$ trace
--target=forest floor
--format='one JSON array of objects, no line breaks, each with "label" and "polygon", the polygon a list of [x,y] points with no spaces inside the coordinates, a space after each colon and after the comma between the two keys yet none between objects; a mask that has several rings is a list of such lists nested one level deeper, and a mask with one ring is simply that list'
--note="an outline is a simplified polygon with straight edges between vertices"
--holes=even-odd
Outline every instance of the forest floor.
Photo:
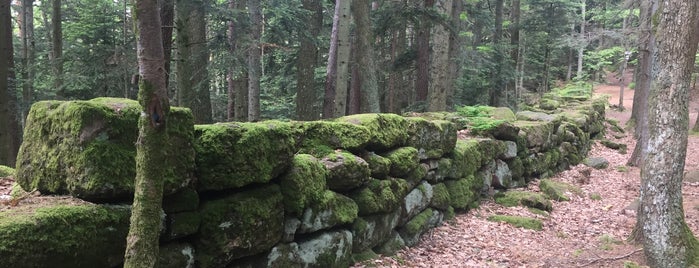
[{"label": "forest floor", "polygon": [[[504,207],[491,200],[483,200],[480,207],[460,215],[423,235],[418,245],[400,251],[394,256],[381,258],[357,264],[353,267],[623,267],[629,261],[641,266],[646,264],[641,246],[628,241],[636,221],[636,201],[639,195],[640,177],[640,168],[625,166],[634,149],[635,142],[630,132],[625,137],[617,139],[608,134],[607,139],[628,145],[628,153],[624,154],[601,145],[595,141],[589,154],[590,157],[605,157],[609,162],[609,168],[593,171],[587,177],[580,171],[591,169],[580,164],[550,179],[570,183],[580,187],[584,194],[574,197],[568,202],[554,202],[553,211],[547,216],[536,215],[521,207]],[[699,234],[699,183],[683,182],[684,205],[686,220],[694,234]],[[495,214],[533,217],[543,220],[543,230],[537,231],[517,228],[507,224],[487,221],[488,217]],[[623,127],[629,119],[633,100],[633,91],[627,88],[624,93],[624,106],[628,108],[622,111],[612,108],[607,109],[606,115],[619,121]],[[699,169],[699,136],[690,134],[685,172]],[[595,85],[595,94],[608,94],[610,104],[619,104],[619,88],[615,77],[608,77],[607,84]],[[690,106],[690,125],[695,122],[699,105],[697,98],[693,97]],[[520,190],[538,192],[538,182],[536,181]]]}]

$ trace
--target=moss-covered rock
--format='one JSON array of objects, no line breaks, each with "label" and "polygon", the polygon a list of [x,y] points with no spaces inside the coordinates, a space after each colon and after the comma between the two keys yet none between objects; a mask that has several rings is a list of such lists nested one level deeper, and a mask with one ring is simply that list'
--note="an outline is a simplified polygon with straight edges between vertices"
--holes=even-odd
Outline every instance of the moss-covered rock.
[{"label": "moss-covered rock", "polygon": [[429,206],[434,195],[434,191],[432,186],[428,183],[423,181],[422,183],[405,196],[402,207],[402,220],[405,221],[413,217],[423,210]]},{"label": "moss-covered rock", "polygon": [[166,220],[166,229],[165,234],[163,237],[164,239],[171,240],[185,237],[191,235],[196,234],[199,230],[201,219],[200,214],[196,211],[187,211],[185,212],[180,212],[176,213],[168,214]]},{"label": "moss-covered rock", "polygon": [[335,149],[344,149],[352,151],[359,151],[369,142],[370,136],[370,132],[368,128],[363,126],[346,122],[324,121],[312,121],[310,122],[299,122],[294,124],[294,127],[298,129],[302,134],[300,149],[300,153],[307,153],[317,157],[321,157],[329,153]]},{"label": "moss-covered rock", "polygon": [[13,168],[1,165],[0,166],[0,178],[6,177],[10,177],[10,176],[14,177],[15,175],[15,169]]},{"label": "moss-covered rock", "polygon": [[449,193],[450,199],[450,205],[456,209],[464,210],[477,207],[481,189],[483,186],[483,181],[475,178],[476,177],[472,175],[458,180],[444,181]]},{"label": "moss-covered rock", "polygon": [[375,152],[366,152],[362,157],[369,165],[371,172],[371,177],[379,179],[383,179],[387,177],[390,171],[391,163],[389,159],[374,153]]},{"label": "moss-covered rock", "polygon": [[379,255],[371,249],[367,249],[367,250],[357,253],[353,253],[352,256],[352,263],[360,263],[365,261],[369,261],[373,259],[377,259],[381,256]]},{"label": "moss-covered rock", "polygon": [[504,222],[512,225],[516,227],[534,230],[542,230],[543,226],[542,221],[537,219],[525,217],[518,216],[498,215],[495,215],[488,217],[488,221],[500,222]]},{"label": "moss-covered rock", "polygon": [[226,123],[210,125],[196,125],[195,130],[195,141],[197,172],[199,182],[198,186],[199,190],[222,190],[242,187],[254,183],[265,183],[281,174],[289,167],[296,149],[294,133],[290,123],[274,121],[266,121],[254,123]]},{"label": "moss-covered rock", "polygon": [[549,99],[543,98],[539,104],[539,108],[544,110],[548,110],[550,111],[558,109],[561,105],[561,104],[559,101],[551,99]]},{"label": "moss-covered rock", "polygon": [[450,207],[451,201],[448,188],[444,183],[440,183],[432,186],[433,192],[433,197],[431,201],[430,206],[441,210],[445,210]]},{"label": "moss-covered rock", "polygon": [[[522,160],[519,158],[513,158],[513,159],[505,161],[507,164],[512,175],[512,178],[513,182],[518,182],[516,181],[524,180],[524,168]],[[525,185],[521,185],[519,186],[523,186]]]},{"label": "moss-covered rock", "polygon": [[0,267],[114,267],[122,262],[125,248],[130,216],[130,210],[128,206],[120,206],[98,205],[62,198],[57,198],[46,205],[22,206],[0,212]]},{"label": "moss-covered rock", "polygon": [[447,177],[455,179],[462,178],[474,174],[480,168],[482,160],[478,141],[474,139],[468,140],[458,140],[454,150],[452,153],[452,160],[453,158],[451,169]]},{"label": "moss-covered rock", "polygon": [[394,229],[398,226],[401,212],[398,208],[396,210],[389,213],[360,217],[356,219],[352,225],[353,241],[353,252],[358,253],[374,247],[382,243],[388,239],[392,233]]},{"label": "moss-covered rock", "polygon": [[179,243],[171,243],[160,245],[158,262],[156,266],[158,268],[181,267],[195,267],[195,250],[191,244],[187,243]]},{"label": "moss-covered rock", "polygon": [[494,197],[495,202],[504,206],[512,207],[520,205],[532,208],[534,208],[550,212],[552,209],[552,205],[551,201],[547,199],[543,194],[537,193],[521,191],[508,191],[497,193]]},{"label": "moss-covered rock", "polygon": [[346,122],[358,125],[364,126],[370,130],[370,138],[366,148],[371,151],[385,151],[392,148],[405,145],[408,138],[408,121],[404,118],[398,115],[392,114],[356,114],[335,119],[338,122]]},{"label": "moss-covered rock", "polygon": [[454,124],[448,121],[441,120],[429,121],[425,119],[417,117],[408,118],[408,133],[407,146],[413,147],[418,149],[420,159],[434,159],[439,158],[443,155],[452,151],[457,140],[456,127]]},{"label": "moss-covered rock", "polygon": [[498,125],[494,128],[489,131],[489,135],[499,140],[512,141],[516,141],[519,134],[519,127],[515,126],[514,122],[505,122]]},{"label": "moss-covered rock", "polygon": [[475,139],[478,143],[478,147],[481,157],[481,165],[484,165],[492,161],[497,158],[501,155],[505,153],[507,149],[507,147],[503,141],[496,140],[492,139]]},{"label": "moss-covered rock", "polygon": [[312,203],[304,212],[301,218],[301,224],[298,230],[299,233],[308,233],[331,228],[340,225],[353,223],[358,214],[358,205],[352,200],[345,196],[332,191],[326,190],[323,195],[322,199],[317,202]]},{"label": "moss-covered rock", "polygon": [[272,185],[262,188],[243,192],[219,199],[204,202],[200,208],[200,212],[202,220],[200,230],[195,242],[199,267],[221,267],[235,259],[260,253],[271,248],[281,239],[283,232],[284,213],[281,192],[278,186]]},{"label": "moss-covered rock", "polygon": [[298,243],[298,251],[294,254],[303,261],[301,267],[318,268],[342,268],[350,266],[352,257],[352,232],[345,230],[321,233],[313,236],[302,242]]},{"label": "moss-covered rock", "polygon": [[313,156],[306,154],[296,154],[292,161],[291,168],[280,179],[281,191],[284,197],[284,202],[285,212],[290,215],[295,216],[301,215],[306,207],[311,204],[319,201],[323,198],[323,194],[326,188],[326,179],[327,171],[324,164]]},{"label": "moss-covered rock", "polygon": [[350,190],[359,187],[369,181],[371,173],[370,165],[363,159],[346,151],[337,150],[321,158],[322,162],[329,172],[327,178],[327,185],[329,189],[342,192]]},{"label": "moss-covered rock", "polygon": [[[125,99],[99,98],[88,101],[45,101],[34,103],[28,117],[25,129],[24,140],[19,152],[17,164],[17,182],[26,190],[37,189],[43,193],[70,194],[77,197],[90,200],[110,200],[127,198],[133,195],[133,188],[135,173],[136,142],[138,134],[137,121],[142,110],[136,101]],[[167,129],[170,139],[168,158],[170,168],[165,176],[164,193],[173,193],[191,183],[194,177],[194,152],[191,146],[193,131],[193,118],[189,109],[173,107],[170,112]]]},{"label": "moss-covered rock", "polygon": [[406,243],[397,231],[393,231],[387,241],[376,247],[376,252],[385,256],[391,256],[406,246]]},{"label": "moss-covered rock", "polygon": [[491,118],[498,120],[503,120],[507,122],[512,122],[516,120],[516,116],[515,115],[511,109],[507,107],[492,107],[492,108],[489,112]]},{"label": "moss-covered rock", "polygon": [[403,178],[408,176],[412,171],[419,167],[420,163],[419,164],[418,151],[413,147],[402,147],[391,151],[384,156],[391,161],[391,166],[389,174],[390,176]]},{"label": "moss-covered rock", "polygon": [[551,147],[552,143],[552,138],[554,133],[553,129],[554,125],[550,122],[526,121],[516,121],[515,125],[519,127],[521,132],[518,134],[526,139],[526,144],[528,148],[539,148],[539,151],[547,150]]},{"label": "moss-covered rock", "polygon": [[567,183],[554,181],[549,179],[545,179],[540,181],[540,185],[539,186],[542,192],[546,194],[550,199],[558,201],[569,201],[570,199],[569,194],[575,194],[580,195],[583,191],[577,187]]},{"label": "moss-covered rock", "polygon": [[353,191],[348,196],[356,202],[359,208],[359,215],[368,215],[378,213],[388,213],[398,208],[401,202],[410,189],[408,182],[402,179],[392,178],[385,180],[372,179],[364,188]]},{"label": "moss-covered rock", "polygon": [[404,241],[407,246],[412,246],[416,244],[419,240],[420,236],[426,231],[437,226],[437,225],[443,221],[443,215],[440,211],[429,209],[426,209],[406,223],[407,224],[398,230],[401,237]]}]

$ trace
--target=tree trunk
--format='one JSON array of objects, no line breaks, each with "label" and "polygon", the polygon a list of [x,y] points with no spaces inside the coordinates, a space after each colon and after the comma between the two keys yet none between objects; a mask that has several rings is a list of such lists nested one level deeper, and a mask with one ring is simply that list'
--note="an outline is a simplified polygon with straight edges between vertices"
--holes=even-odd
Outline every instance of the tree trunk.
[{"label": "tree trunk", "polygon": [[63,63],[62,52],[63,48],[62,35],[62,23],[61,0],[52,0],[52,16],[51,20],[52,34],[52,54],[53,60],[52,67],[54,78],[53,86],[56,91],[56,95],[57,99],[63,99],[67,96],[65,90],[63,87]]},{"label": "tree trunk", "polygon": [[21,55],[22,59],[22,102],[21,106],[22,116],[22,121],[23,123],[28,113],[33,100],[33,91],[34,69],[35,50],[34,27],[34,23],[33,0],[22,0],[22,5],[20,15],[18,19],[18,23],[20,26],[20,35],[22,39],[22,51]]},{"label": "tree trunk", "polygon": [[308,32],[300,33],[300,44],[297,61],[297,84],[296,107],[297,120],[307,121],[320,119],[316,107],[316,103],[315,70],[318,58],[318,49],[315,41],[319,34],[322,24],[323,18],[322,13],[323,9],[320,0],[302,0],[303,9],[304,9],[312,14],[308,26]]},{"label": "tree trunk", "polygon": [[124,267],[129,268],[154,267],[157,263],[159,247],[159,237],[161,221],[163,178],[168,167],[164,148],[168,145],[168,136],[166,130],[169,111],[169,105],[165,84],[164,53],[162,43],[162,32],[157,0],[134,0],[134,8],[138,41],[137,44],[139,71],[139,94],[138,98],[143,110],[139,120],[139,135],[137,143],[135,191],[129,232],[127,239]]},{"label": "tree trunk", "polygon": [[[428,88],[428,102],[427,111],[434,112],[447,110],[447,99],[448,77],[450,73],[449,54],[449,41],[450,33],[444,26],[439,25],[434,28],[433,38],[432,61],[430,71],[430,82]],[[441,0],[436,3],[437,10],[441,13],[451,16],[452,6],[451,0]]]},{"label": "tree trunk", "polygon": [[693,0],[662,1],[657,11],[652,14],[655,42],[653,56],[656,60],[653,65],[649,96],[648,127],[649,131],[647,153],[642,161],[640,199],[640,203],[636,228],[643,242],[647,263],[652,267],[689,267],[698,253],[696,240],[684,220],[682,189],[682,179],[685,166],[688,132],[688,120],[689,84],[698,42],[695,29],[692,27],[697,18],[698,3]]},{"label": "tree trunk", "polygon": [[14,70],[13,49],[12,42],[13,38],[12,31],[12,24],[10,8],[11,4],[11,0],[0,0],[0,165],[15,166],[16,157],[20,144],[20,137],[19,128],[15,111],[15,97],[13,93],[15,89],[14,78]]},{"label": "tree trunk", "polygon": [[228,47],[229,53],[234,60],[228,70],[228,111],[229,121],[247,121],[248,109],[247,73],[244,67],[246,60],[242,55],[245,46],[241,40],[245,31],[242,23],[245,19],[240,15],[245,9],[247,4],[245,0],[229,0],[229,9],[235,11],[231,19],[228,23]]},{"label": "tree trunk", "polygon": [[520,53],[519,55],[520,47],[520,13],[521,9],[520,4],[520,0],[513,0],[512,3],[510,22],[511,20],[510,29],[510,61],[514,63],[515,74],[510,85],[513,89],[514,101],[510,103],[516,108],[519,101],[519,84],[517,81],[519,76],[521,76],[519,71],[520,59]]},{"label": "tree trunk", "polygon": [[577,70],[576,77],[578,80],[582,79],[583,73],[583,63],[584,51],[586,43],[586,39],[585,35],[586,35],[585,29],[586,19],[586,0],[581,0],[581,13],[580,32],[578,48],[577,66]]},{"label": "tree trunk", "polygon": [[651,67],[655,65],[655,60],[653,57],[655,49],[655,36],[651,34],[651,16],[656,12],[658,4],[657,0],[647,1],[641,3],[640,22],[639,61],[639,65],[634,94],[632,112],[630,121],[635,125],[634,135],[637,141],[633,152],[626,165],[636,166],[640,166],[646,153],[645,150],[648,139],[648,96],[650,88],[650,82],[652,78]]},{"label": "tree trunk", "polygon": [[463,61],[461,54],[463,49],[462,45],[465,43],[464,38],[460,33],[465,30],[464,22],[460,19],[461,14],[464,10],[464,4],[462,0],[452,1],[452,7],[450,17],[450,21],[455,28],[454,31],[449,31],[449,39],[448,62],[449,65],[448,70],[448,75],[446,83],[446,110],[453,109],[455,89],[457,87],[456,82],[461,73]]},{"label": "tree trunk", "polygon": [[[431,23],[427,20],[422,20],[418,26],[416,39],[417,53],[417,65],[415,85],[416,95],[416,101],[426,101],[428,96],[429,88],[429,80],[430,46],[430,39]],[[424,9],[429,9],[433,7],[435,0],[424,0]]]},{"label": "tree trunk", "polygon": [[347,0],[337,0],[336,2],[333,19],[333,25],[331,34],[327,65],[323,109],[323,115],[322,117],[326,119],[333,118],[335,103],[335,87],[337,80],[337,55],[339,32],[339,28],[341,13],[342,2]]},{"label": "tree trunk", "polygon": [[493,37],[493,44],[495,48],[493,51],[494,70],[492,70],[492,78],[493,86],[490,91],[490,106],[503,106],[502,97],[505,83],[504,82],[502,71],[504,67],[504,61],[502,45],[500,41],[502,37],[503,19],[503,10],[504,0],[496,0],[495,7],[495,31]]},{"label": "tree trunk", "polygon": [[374,50],[373,43],[375,37],[373,33],[369,14],[371,2],[367,0],[353,0],[351,8],[355,23],[356,31],[356,50],[357,54],[354,57],[358,66],[358,75],[359,85],[363,102],[361,110],[370,113],[380,113],[380,103],[376,62],[376,54]]},{"label": "tree trunk", "polygon": [[179,105],[190,108],[194,117],[195,123],[200,124],[212,123],[211,101],[210,96],[208,70],[208,62],[209,52],[206,37],[206,20],[205,1],[199,0],[178,0],[176,4],[177,20],[177,42],[179,56],[177,65],[178,97],[178,101]]},{"label": "tree trunk", "polygon": [[247,63],[248,69],[248,120],[252,122],[260,120],[260,96],[261,64],[261,48],[260,44],[262,31],[262,22],[261,5],[259,0],[248,0],[248,7],[251,25],[250,32],[250,42],[248,52],[248,59]]},{"label": "tree trunk", "polygon": [[342,0],[335,3],[340,6],[338,29],[337,50],[337,70],[335,88],[335,92],[333,117],[337,118],[345,115],[347,107],[348,86],[349,74],[349,64],[351,48],[350,26],[351,24],[351,14],[350,9],[352,0]]},{"label": "tree trunk", "polygon": [[162,40],[164,52],[165,66],[165,76],[166,87],[169,93],[169,80],[171,69],[172,48],[173,40],[174,16],[174,7],[175,5],[174,0],[160,0],[160,14],[162,25],[162,34],[163,40]]}]

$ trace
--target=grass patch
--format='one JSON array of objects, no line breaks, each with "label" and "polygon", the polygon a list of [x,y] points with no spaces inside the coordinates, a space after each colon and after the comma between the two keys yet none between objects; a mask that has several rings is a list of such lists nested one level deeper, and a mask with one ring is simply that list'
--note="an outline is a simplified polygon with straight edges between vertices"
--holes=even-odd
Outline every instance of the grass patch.
[{"label": "grass patch", "polygon": [[624,165],[619,165],[621,166],[616,166],[615,168],[618,172],[622,172],[623,173],[628,172],[628,167]]},{"label": "grass patch", "polygon": [[516,227],[534,230],[539,230],[539,231],[543,229],[543,224],[541,220],[525,217],[516,216],[498,215],[494,215],[487,218],[488,221],[499,222],[504,222],[512,225]]},{"label": "grass patch", "polygon": [[598,193],[591,193],[589,197],[590,197],[591,200],[599,201],[603,199],[602,198],[600,194]]},{"label": "grass patch", "polygon": [[604,234],[597,239],[601,242],[600,249],[605,250],[612,250],[614,246],[614,245],[618,245],[623,243],[622,241],[617,239],[610,235],[606,234]]}]

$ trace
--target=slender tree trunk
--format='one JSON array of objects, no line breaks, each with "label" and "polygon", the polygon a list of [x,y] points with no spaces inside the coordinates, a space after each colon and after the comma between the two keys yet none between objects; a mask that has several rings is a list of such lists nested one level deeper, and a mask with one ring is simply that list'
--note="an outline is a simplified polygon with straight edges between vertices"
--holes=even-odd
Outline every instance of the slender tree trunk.
[{"label": "slender tree trunk", "polygon": [[[444,26],[439,25],[435,27],[432,35],[433,39],[432,59],[430,71],[430,82],[428,88],[428,102],[427,111],[435,112],[447,110],[447,90],[450,71],[449,56],[449,41],[450,33]],[[439,12],[451,17],[452,5],[451,0],[441,0],[436,3],[437,8]]]},{"label": "slender tree trunk", "polygon": [[166,87],[169,93],[169,79],[171,71],[172,46],[173,42],[174,16],[174,9],[175,5],[174,0],[160,0],[160,14],[162,25],[162,32],[163,40],[162,40],[164,51],[165,61]]},{"label": "slender tree trunk", "polygon": [[131,268],[154,267],[157,263],[159,247],[159,238],[161,219],[163,178],[168,167],[164,148],[168,146],[167,123],[169,111],[169,104],[165,84],[164,53],[162,43],[162,32],[157,0],[133,0],[138,40],[137,44],[139,71],[139,102],[143,109],[142,114],[139,119],[139,135],[137,143],[135,191],[129,232],[127,239],[124,267]]},{"label": "slender tree trunk", "polygon": [[[360,74],[360,65],[355,61],[351,65],[351,71],[348,104],[347,110],[349,115],[354,114],[358,114],[362,112],[362,109],[367,107],[362,107],[362,100],[363,96],[361,89],[362,84]],[[351,43],[351,58],[356,59],[357,57],[357,49],[356,34]]]},{"label": "slender tree trunk", "polygon": [[376,54],[373,45],[373,41],[375,40],[369,15],[371,2],[367,0],[353,0],[351,8],[354,18],[356,30],[356,51],[357,53],[354,58],[359,67],[358,70],[360,84],[358,85],[361,90],[362,99],[366,100],[361,110],[371,113],[380,113],[380,100],[377,74],[378,70],[376,66]]},{"label": "slender tree trunk", "polygon": [[20,29],[22,40],[22,83],[22,103],[21,107],[22,113],[22,125],[24,125],[24,121],[28,113],[33,100],[33,91],[34,69],[35,50],[34,27],[34,23],[33,0],[22,0],[22,6],[18,23],[20,25]]},{"label": "slender tree trunk", "polygon": [[[426,19],[420,22],[417,31],[417,38],[416,42],[417,50],[417,65],[415,85],[416,95],[416,101],[426,101],[428,96],[429,88],[429,82],[430,46],[431,24]],[[433,8],[435,0],[425,0],[423,7],[426,9]]]},{"label": "slender tree trunk", "polygon": [[337,77],[337,54],[339,34],[339,28],[342,3],[347,0],[337,0],[335,4],[332,29],[331,34],[327,65],[323,109],[323,118],[328,119],[333,118],[334,114],[336,89]]},{"label": "slender tree trunk", "polygon": [[16,113],[15,95],[14,70],[13,50],[12,39],[13,41],[11,11],[10,13],[11,0],[0,0],[0,165],[15,166],[16,157],[20,144],[20,133]]},{"label": "slender tree trunk", "polygon": [[311,14],[307,32],[300,34],[300,40],[299,55],[297,61],[297,85],[296,108],[296,114],[299,121],[315,120],[319,119],[319,115],[316,106],[317,93],[315,85],[315,70],[318,59],[318,49],[315,41],[319,34],[322,24],[323,19],[322,12],[322,6],[319,0],[302,0],[303,8]]},{"label": "slender tree trunk", "polygon": [[627,17],[624,17],[622,25],[622,33],[624,37],[622,39],[622,46],[624,50],[624,58],[620,68],[620,75],[619,84],[620,88],[619,93],[619,100],[618,107],[622,112],[624,109],[624,97],[625,77],[625,73],[630,54],[627,47],[626,43]]},{"label": "slender tree trunk", "polygon": [[503,91],[505,85],[502,70],[504,67],[504,61],[502,45],[500,41],[502,37],[503,27],[503,10],[504,0],[496,0],[495,5],[495,31],[493,37],[493,44],[495,48],[493,52],[494,70],[492,70],[493,75],[492,76],[493,87],[490,91],[490,106],[503,106],[502,99]]},{"label": "slender tree trunk", "polygon": [[206,3],[201,0],[178,0],[176,9],[177,15],[177,28],[178,32],[177,36],[178,50],[179,55],[177,67],[178,95],[178,103],[182,106],[187,107],[191,109],[196,123],[201,124],[212,123],[212,115],[208,71],[208,62],[209,52],[206,37],[206,13],[205,9]]},{"label": "slender tree trunk", "polygon": [[519,71],[520,60],[520,15],[521,9],[520,4],[520,0],[513,0],[510,15],[510,20],[511,22],[509,30],[510,30],[510,59],[514,66],[515,74],[510,84],[513,89],[514,97],[514,101],[510,103],[516,108],[519,101],[519,87],[518,78],[520,75],[520,69]]},{"label": "slender tree trunk", "polygon": [[229,78],[228,84],[229,104],[229,121],[247,121],[248,111],[248,106],[247,73],[242,66],[246,64],[246,59],[242,56],[245,46],[241,40],[245,30],[242,22],[245,18],[241,15],[247,4],[245,0],[229,0],[229,10],[235,10],[234,16],[228,23],[228,46],[229,52],[234,60],[233,66],[228,68]]},{"label": "slender tree trunk", "polygon": [[688,132],[688,122],[689,84],[698,42],[696,31],[693,27],[697,18],[698,3],[693,0],[672,0],[661,2],[657,11],[652,15],[656,50],[652,54],[657,59],[652,69],[652,78],[650,83],[648,121],[649,134],[647,147],[648,151],[643,160],[641,170],[640,204],[636,228],[639,232],[649,266],[654,267],[688,267],[693,263],[699,251],[699,243],[693,235],[684,220],[682,189],[682,181],[686,156]]},{"label": "slender tree trunk", "polygon": [[583,73],[583,63],[584,51],[586,43],[587,43],[586,38],[585,26],[586,24],[586,0],[581,0],[581,13],[580,32],[578,48],[578,54],[577,61],[578,59],[576,78],[578,79],[582,79]]},{"label": "slender tree trunk", "polygon": [[63,49],[62,34],[62,23],[61,0],[52,0],[52,16],[51,20],[52,36],[52,52],[53,60],[52,67],[54,78],[53,86],[56,91],[56,97],[59,99],[63,99],[67,96],[63,84],[63,62],[62,53]]},{"label": "slender tree trunk", "polygon": [[248,59],[247,63],[248,67],[248,120],[253,122],[260,120],[260,95],[261,65],[261,48],[260,44],[262,31],[262,22],[261,5],[259,0],[248,0],[248,9],[250,13],[251,28],[250,31],[250,45],[248,51]]},{"label": "slender tree trunk", "polygon": [[451,110],[454,105],[454,100],[455,88],[457,87],[456,82],[461,73],[463,61],[460,54],[463,50],[462,45],[465,43],[464,38],[460,34],[465,28],[464,22],[460,18],[461,14],[464,10],[464,3],[460,0],[453,0],[450,18],[451,23],[454,27],[454,31],[449,31],[448,65],[448,74],[446,84],[446,110]]}]

